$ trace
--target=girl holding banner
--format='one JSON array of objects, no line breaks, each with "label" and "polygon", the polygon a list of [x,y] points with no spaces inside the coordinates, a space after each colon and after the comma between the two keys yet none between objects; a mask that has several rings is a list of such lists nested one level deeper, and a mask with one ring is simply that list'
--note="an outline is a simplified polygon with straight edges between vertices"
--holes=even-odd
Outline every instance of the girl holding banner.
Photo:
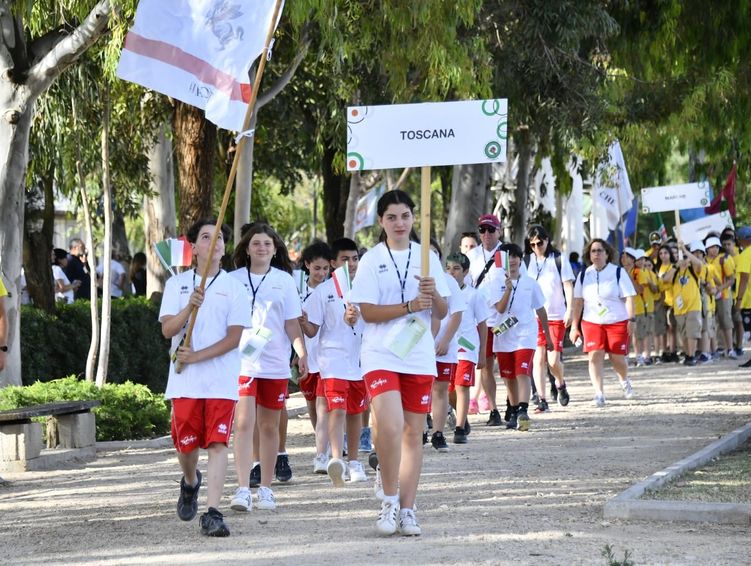
[{"label": "girl holding banner", "polygon": [[422,436],[426,415],[431,410],[431,392],[436,373],[435,349],[431,330],[431,315],[440,320],[446,316],[449,291],[437,256],[431,252],[429,256],[429,277],[421,277],[421,245],[410,240],[414,219],[415,204],[404,191],[394,190],[386,193],[379,199],[377,207],[378,222],[383,229],[379,243],[363,256],[354,279],[350,302],[358,305],[365,324],[361,354],[361,372],[372,400],[371,404],[377,426],[376,446],[383,485],[383,497],[380,515],[376,525],[377,533],[390,536],[398,531],[404,535],[419,535],[421,530],[414,513],[414,506],[423,459]]}]

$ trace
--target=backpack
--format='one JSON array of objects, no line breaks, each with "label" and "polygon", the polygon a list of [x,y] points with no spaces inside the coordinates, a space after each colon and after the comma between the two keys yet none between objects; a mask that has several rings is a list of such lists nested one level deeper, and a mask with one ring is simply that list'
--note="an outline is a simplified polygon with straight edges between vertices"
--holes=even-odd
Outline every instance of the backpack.
[{"label": "backpack", "polygon": [[[616,282],[619,286],[621,275],[622,266],[616,266]],[[584,269],[580,272],[579,276],[579,280],[581,285],[583,286],[586,269]]]}]

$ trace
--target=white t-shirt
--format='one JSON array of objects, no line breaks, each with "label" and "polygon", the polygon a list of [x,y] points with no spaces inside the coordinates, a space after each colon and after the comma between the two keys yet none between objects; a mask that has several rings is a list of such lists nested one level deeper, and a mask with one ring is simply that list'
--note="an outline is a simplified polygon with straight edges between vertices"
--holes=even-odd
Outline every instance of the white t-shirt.
[{"label": "white t-shirt", "polygon": [[[243,284],[251,305],[248,312],[252,314],[252,328],[256,329],[262,327],[271,331],[271,338],[264,348],[258,360],[250,363],[245,357],[241,357],[240,375],[256,378],[287,379],[291,376],[290,368],[291,344],[285,329],[285,321],[298,318],[301,314],[300,298],[293,279],[288,273],[273,267],[264,275],[251,274],[244,266],[229,274]],[[250,331],[245,331],[240,342],[240,350],[244,349],[250,335]],[[253,288],[255,289],[255,302],[254,297]]]},{"label": "white t-shirt", "polygon": [[[208,278],[203,303],[198,310],[191,341],[192,350],[201,350],[225,338],[229,326],[250,326],[249,302],[242,286],[222,270],[214,280]],[[168,382],[165,394],[165,398],[229,399],[238,400],[238,378],[240,367],[240,357],[236,348],[222,355],[194,364],[186,364],[180,374],[175,373],[174,363],[170,363]],[[160,320],[165,316],[176,315],[187,305],[194,288],[200,284],[200,276],[194,277],[194,270],[190,270],[170,278],[166,283],[159,315]],[[172,350],[176,349],[183,337],[181,332],[172,338]]]},{"label": "white t-shirt", "polygon": [[[303,334],[305,343],[306,351],[308,358],[308,368],[310,373],[319,373],[320,369],[318,359],[318,354],[319,334],[312,338],[310,338]],[[309,314],[309,303],[314,293],[315,289],[308,286],[307,281],[303,286],[303,293],[301,297],[302,310]]]},{"label": "white t-shirt", "polygon": [[[119,298],[123,296],[123,291],[121,287],[117,286],[117,282],[126,274],[125,270],[121,264],[117,260],[111,259],[110,282],[110,296]],[[104,267],[104,263],[100,262],[96,268],[96,272],[99,276],[103,276]]]},{"label": "white t-shirt", "polygon": [[465,284],[461,291],[465,299],[467,307],[463,314],[461,326],[456,334],[473,345],[474,349],[465,348],[459,345],[458,352],[458,360],[466,360],[477,364],[479,357],[480,337],[477,329],[477,325],[487,320],[493,313],[488,305],[484,294],[470,286]]},{"label": "white t-shirt", "polygon": [[[362,376],[374,370],[387,370],[405,374],[436,375],[436,366],[430,309],[410,315],[405,311],[404,316],[382,323],[365,323],[361,354],[361,370]],[[414,299],[418,294],[418,280],[421,270],[421,245],[411,242],[409,250],[392,250],[393,262],[385,243],[380,243],[368,251],[361,260],[353,284],[350,300],[355,304],[394,305]],[[405,323],[412,316],[422,323],[427,330],[404,359],[393,353],[386,344],[389,331]],[[436,289],[441,297],[449,297],[449,292],[440,262],[437,256],[431,250],[429,272],[435,280]]]},{"label": "white t-shirt", "polygon": [[[62,280],[64,285],[68,285],[71,283],[61,267],[58,265],[52,265],[53,281]],[[63,300],[69,304],[74,302],[74,291],[72,290],[61,292],[56,290],[55,295],[56,300]],[[56,283],[55,284],[55,289],[57,288]]]},{"label": "white t-shirt", "polygon": [[531,254],[527,274],[538,282],[545,297],[545,308],[549,320],[563,321],[565,315],[566,305],[562,282],[574,280],[574,275],[570,263],[561,256],[561,271],[559,275],[555,257],[552,253],[541,260],[535,254]]},{"label": "white t-shirt", "polygon": [[[513,288],[505,313],[500,315],[501,321],[513,315],[519,320],[515,325],[500,335],[494,335],[493,342],[493,352],[512,352],[523,349],[536,349],[538,330],[536,310],[544,306],[545,298],[539,285],[534,279],[528,276],[521,275],[518,280],[511,282]],[[505,280],[492,285],[490,292],[491,301],[494,306],[500,301],[506,289],[506,284]]]},{"label": "white t-shirt", "polygon": [[[456,313],[465,313],[467,306],[464,297],[455,279],[451,276],[444,272],[445,279],[450,292],[448,299],[448,313],[440,322],[440,327],[437,335],[435,339],[435,345],[443,338],[449,321],[452,315]],[[458,341],[460,334],[461,323],[460,326],[455,333],[448,346],[447,354],[442,356],[437,356],[436,361],[438,362],[454,364],[458,362]]]},{"label": "white t-shirt", "polygon": [[308,320],[319,327],[318,336],[318,361],[322,379],[334,378],[355,381],[362,380],[360,369],[360,353],[364,323],[361,317],[353,328],[344,321],[346,302],[338,295],[332,278],[317,286],[307,303]]},{"label": "white t-shirt", "polygon": [[[492,251],[486,251],[482,244],[468,251],[466,255],[470,261],[469,274],[473,286],[477,287],[477,280],[489,261],[493,259],[495,251],[501,246],[500,240]],[[497,269],[493,264],[491,266],[483,279],[487,277],[491,271]]]},{"label": "white t-shirt", "polygon": [[628,313],[625,304],[625,297],[636,295],[635,290],[628,273],[625,269],[621,269],[621,274],[618,284],[616,275],[618,268],[613,264],[609,263],[599,273],[594,266],[589,266],[584,273],[583,286],[581,276],[576,278],[574,289],[574,298],[583,298],[584,302],[582,319],[588,322],[600,324],[610,324],[623,321],[628,319]]}]

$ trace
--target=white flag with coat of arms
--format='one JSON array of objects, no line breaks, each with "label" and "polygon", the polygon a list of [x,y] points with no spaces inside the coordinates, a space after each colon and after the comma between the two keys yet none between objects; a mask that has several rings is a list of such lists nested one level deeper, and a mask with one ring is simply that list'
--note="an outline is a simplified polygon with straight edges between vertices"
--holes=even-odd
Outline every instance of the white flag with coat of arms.
[{"label": "white flag with coat of arms", "polygon": [[593,210],[591,214],[606,217],[608,230],[614,230],[623,216],[632,208],[634,196],[632,191],[619,141],[615,140],[611,145],[608,151],[608,159],[597,167],[595,174],[593,193],[593,208],[599,208],[598,212]]},{"label": "white flag with coat of arms", "polygon": [[136,83],[204,110],[207,119],[224,129],[237,131],[241,130],[251,95],[250,68],[254,60],[262,53],[275,6],[275,0],[141,0],[136,11],[135,22],[126,37],[117,71],[118,78]]}]

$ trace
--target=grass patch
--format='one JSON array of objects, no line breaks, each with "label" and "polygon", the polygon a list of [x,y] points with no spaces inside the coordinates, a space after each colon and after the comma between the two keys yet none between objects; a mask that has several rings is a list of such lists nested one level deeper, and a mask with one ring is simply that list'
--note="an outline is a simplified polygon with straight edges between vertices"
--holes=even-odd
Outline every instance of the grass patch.
[{"label": "grass patch", "polygon": [[721,503],[751,503],[751,439],[736,450],[713,460],[704,466],[688,473],[656,491],[649,491],[644,494],[643,499],[664,500],[695,501]]}]

